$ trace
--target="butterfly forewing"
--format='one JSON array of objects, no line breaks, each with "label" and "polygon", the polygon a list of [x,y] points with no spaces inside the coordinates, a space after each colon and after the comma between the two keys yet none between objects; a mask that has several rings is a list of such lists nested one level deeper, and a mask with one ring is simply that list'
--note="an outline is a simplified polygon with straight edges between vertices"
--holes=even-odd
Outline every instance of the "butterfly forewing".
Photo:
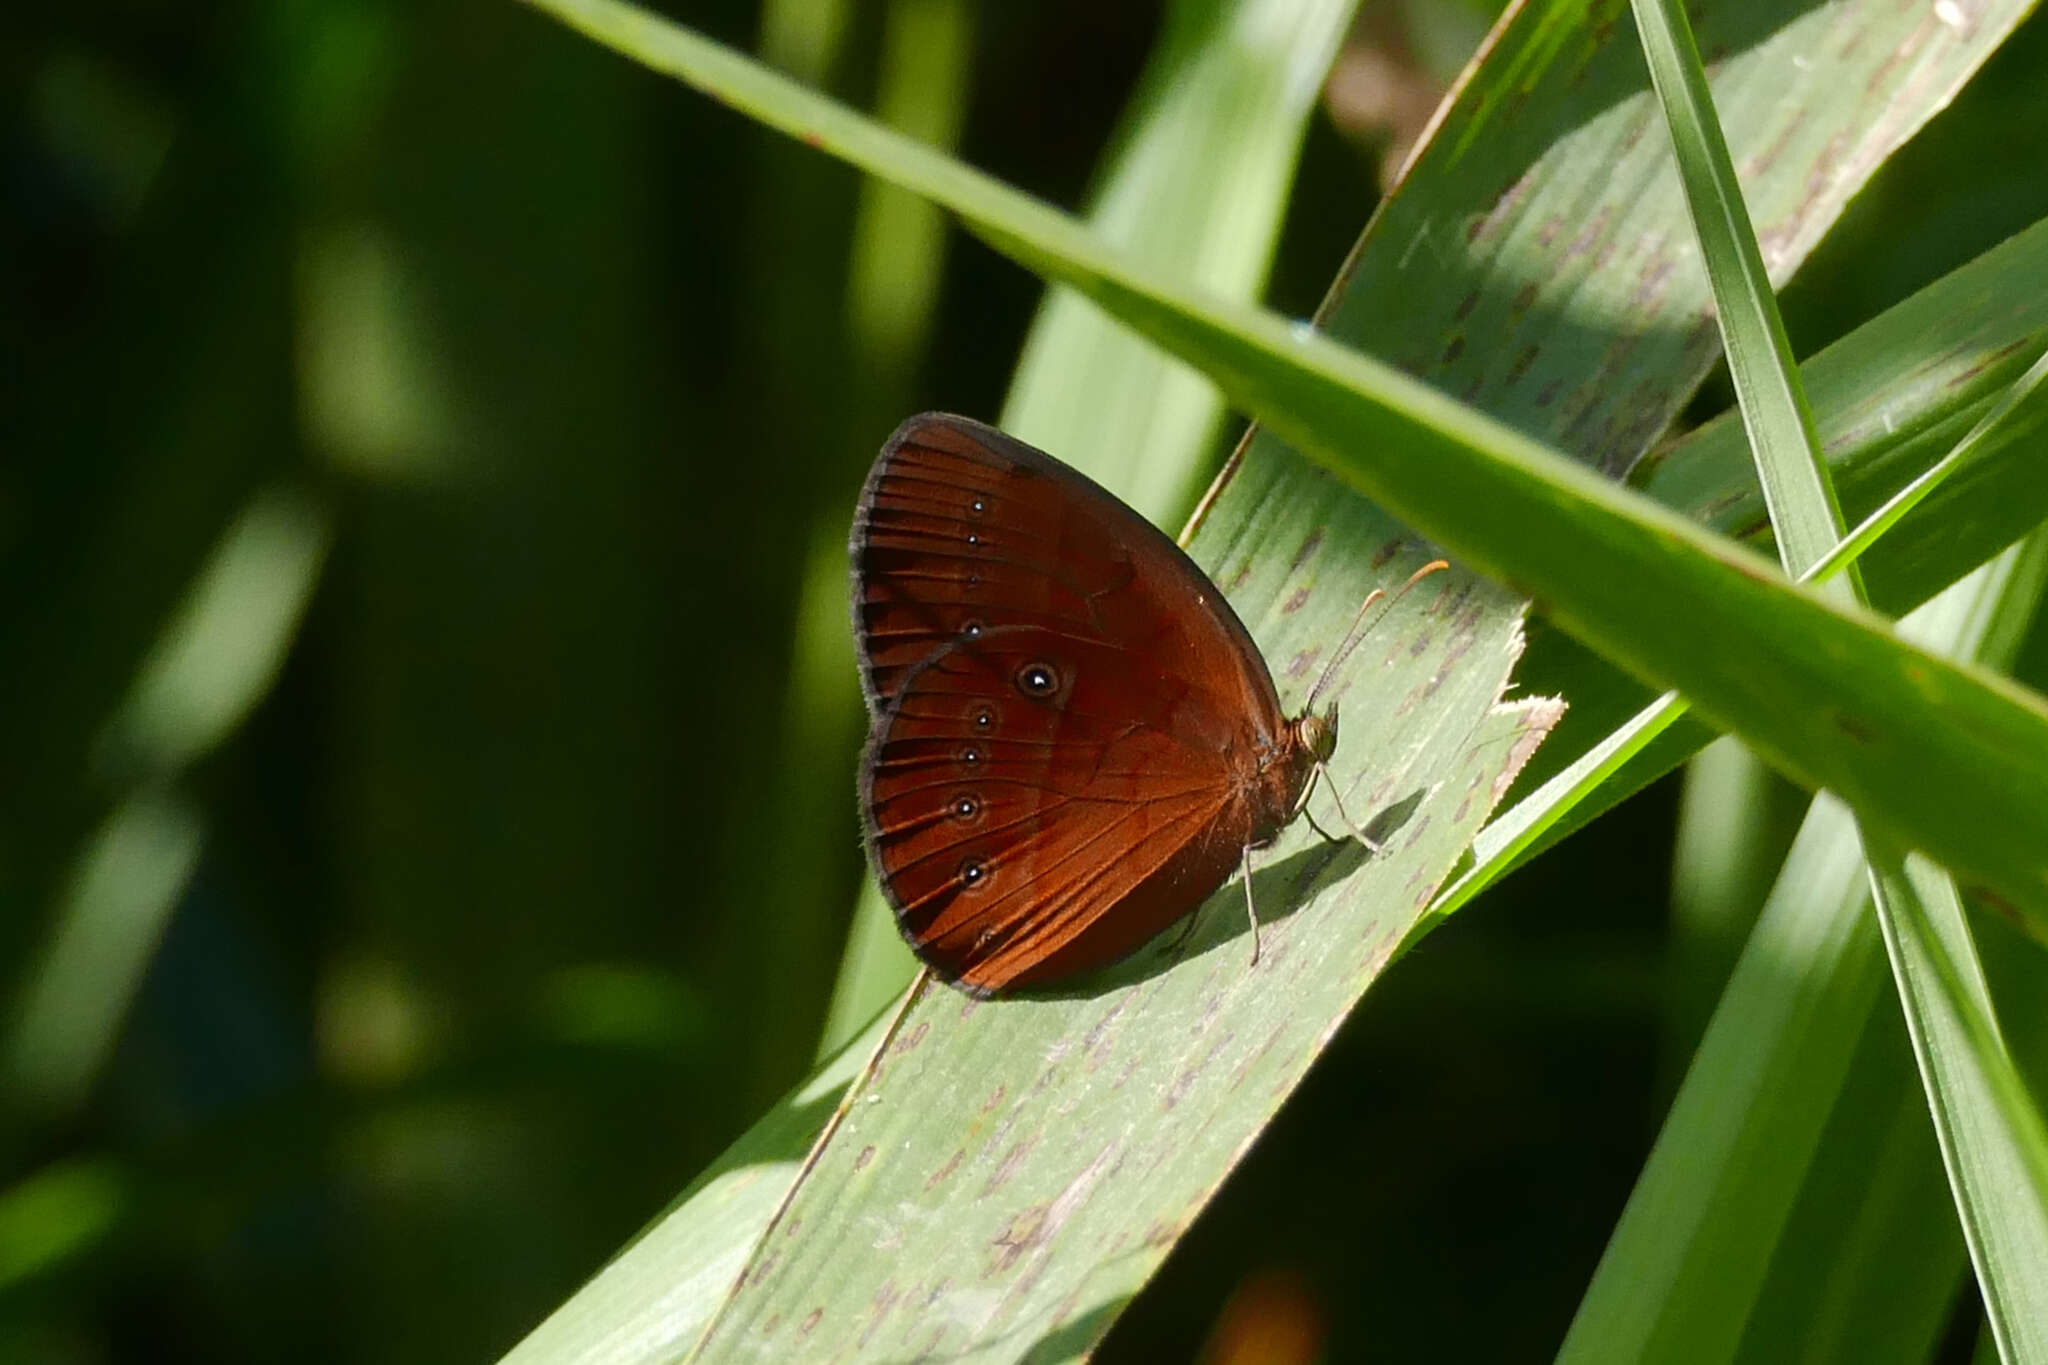
[{"label": "butterfly forewing", "polygon": [[941,975],[978,990],[998,990],[1112,961],[1179,917],[1234,867],[1255,820],[1249,781],[1288,733],[1270,678],[1242,626],[1178,546],[1095,485],[1034,449],[965,419],[933,414],[906,422],[882,453],[865,489],[853,539],[856,632],[874,730],[862,790],[871,856],[908,940]]}]

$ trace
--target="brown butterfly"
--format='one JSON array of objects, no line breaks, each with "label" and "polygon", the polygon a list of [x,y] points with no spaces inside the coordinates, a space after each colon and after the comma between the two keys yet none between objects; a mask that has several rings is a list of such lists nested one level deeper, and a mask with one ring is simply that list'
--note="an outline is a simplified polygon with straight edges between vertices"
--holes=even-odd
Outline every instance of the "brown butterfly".
[{"label": "brown butterfly", "polygon": [[928,413],[905,421],[882,450],[861,493],[851,539],[854,623],[872,731],[860,778],[867,851],[908,943],[937,975],[978,996],[1049,982],[1119,959],[1192,910],[1242,865],[1250,897],[1250,850],[1271,842],[1297,815],[1337,744],[1336,705],[1314,709],[1327,669],[1300,717],[1287,718],[1259,649],[1223,596],[1179,546],[1105,490],[1043,452],[969,418]]}]

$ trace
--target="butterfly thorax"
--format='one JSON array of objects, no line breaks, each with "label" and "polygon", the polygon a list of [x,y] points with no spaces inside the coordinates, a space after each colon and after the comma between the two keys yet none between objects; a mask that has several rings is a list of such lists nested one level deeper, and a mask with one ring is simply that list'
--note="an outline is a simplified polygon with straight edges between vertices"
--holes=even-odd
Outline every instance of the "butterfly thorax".
[{"label": "butterfly thorax", "polygon": [[1302,796],[1319,764],[1326,763],[1336,748],[1334,718],[1310,713],[1290,720],[1270,747],[1263,745],[1251,799],[1253,809],[1249,842],[1256,846],[1270,842],[1294,819],[1300,808]]}]

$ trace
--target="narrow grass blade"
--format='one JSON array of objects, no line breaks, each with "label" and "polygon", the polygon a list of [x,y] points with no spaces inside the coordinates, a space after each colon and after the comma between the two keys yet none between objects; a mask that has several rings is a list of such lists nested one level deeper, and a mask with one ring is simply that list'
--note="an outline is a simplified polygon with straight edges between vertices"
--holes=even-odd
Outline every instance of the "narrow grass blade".
[{"label": "narrow grass blade", "polygon": [[[1907,855],[1887,834],[1872,838],[1867,818],[1858,813],[1878,914],[1971,1248],[2001,1352],[2009,1359],[2048,1360],[2048,1325],[2038,1342],[2016,1337],[2029,1305],[2026,1284],[2048,1284],[2048,1139],[2006,1056],[1952,882],[1941,870]],[[1789,574],[1807,574],[1840,542],[1841,519],[1801,387],[1685,17],[1669,0],[1635,0],[1636,15],[1668,121],[1717,301],[1729,358],[1782,560]],[[1861,583],[1852,573],[1846,594],[1862,600]]]},{"label": "narrow grass blade", "polygon": [[[1743,951],[1559,1354],[1564,1362],[1659,1360],[1712,1363],[1750,1357],[1741,1345],[1781,1234],[1810,1178],[1809,1167],[1882,990],[1884,961],[1854,818],[1838,800],[1817,798]],[[2031,618],[2041,598],[2048,542],[2037,541],[2028,553],[2013,552],[1921,612],[1909,624],[1924,642],[1999,661],[2013,646],[2007,625]]]},{"label": "narrow grass blade", "polygon": [[[1507,809],[1474,839],[1474,860],[1439,896],[1430,916],[1418,928],[1418,937],[1501,877],[1673,767],[1712,734],[1697,726],[1679,743],[1652,749],[1685,715],[1688,707],[1677,693],[1665,693],[1588,748]],[[1944,478],[1965,467],[1980,445],[1999,435],[2048,376],[2047,352],[1997,399],[1956,446],[1842,539],[1841,547],[1818,560],[1803,580],[1825,582],[1873,544],[1920,500],[1932,495]]]},{"label": "narrow grass blade", "polygon": [[1984,1301],[1988,1325],[2003,1361],[2033,1364],[2048,1361],[2048,1132],[2006,1049],[1953,883],[1941,870],[1865,834],[1875,892],[1888,909],[1882,920],[1885,938],[1965,1236]]},{"label": "narrow grass blade", "polygon": [[1754,452],[1770,520],[1787,574],[1798,577],[1836,545],[1843,527],[1821,456],[1815,422],[1796,378],[1790,343],[1772,299],[1772,287],[1712,102],[1691,31],[1682,9],[1667,0],[1634,0],[1633,10],[1673,146],[1704,262],[1718,305],[1717,313],[1740,413]]},{"label": "narrow grass blade", "polygon": [[[948,222],[937,206],[891,183],[870,178],[861,183],[845,307],[849,345],[873,375],[850,404],[853,426],[877,444],[903,415],[916,365],[928,348],[947,256]],[[827,501],[818,509],[806,565],[793,684],[785,719],[784,802],[801,827],[823,841],[844,837],[832,816],[843,807],[846,784],[820,783],[814,757],[857,744],[866,719],[855,681],[857,662],[847,626],[846,506]],[[951,149],[967,119],[977,8],[969,0],[890,0],[885,16],[877,115],[888,125],[932,146]],[[863,874],[815,1054],[821,1062],[842,1046],[910,980],[914,964],[871,880]],[[810,914],[828,911],[830,891],[814,877],[784,901],[794,910],[802,897]],[[837,860],[795,858],[792,868],[841,867]]]},{"label": "narrow grass blade", "polygon": [[[2048,464],[2033,457],[2048,415],[2034,362],[2048,350],[2048,296],[2032,286],[2048,269],[2048,224],[2042,222],[1896,305],[1801,367],[1845,507],[1861,521],[1895,497],[1921,500],[1881,541],[1872,539],[1883,523],[1865,520],[1846,540],[1868,545],[1865,581],[1889,615],[1909,611],[1995,554],[2048,514]],[[1730,535],[1768,545],[1769,529],[1745,432],[1732,412],[1645,458],[1631,479],[1660,501]],[[1531,692],[1570,695],[1573,709],[1524,777],[1525,791],[1543,782],[1651,700],[1654,693],[1538,619],[1520,675]],[[1695,721],[1636,761],[1585,811],[1587,818],[1666,771],[1712,733]]]}]

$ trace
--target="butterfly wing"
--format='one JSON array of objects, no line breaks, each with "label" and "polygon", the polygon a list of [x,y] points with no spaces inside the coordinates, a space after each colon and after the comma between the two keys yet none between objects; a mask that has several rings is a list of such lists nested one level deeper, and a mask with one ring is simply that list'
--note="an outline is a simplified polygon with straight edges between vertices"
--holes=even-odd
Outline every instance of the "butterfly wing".
[{"label": "butterfly wing", "polygon": [[966,419],[931,415],[910,420],[885,447],[864,492],[854,536],[856,634],[875,731],[862,778],[869,853],[912,947],[943,976],[983,992],[1050,979],[1118,958],[1197,905],[1234,867],[1257,817],[1258,774],[1288,733],[1270,677],[1248,634],[1212,585],[1170,540],[1091,482],[1034,449]]}]

